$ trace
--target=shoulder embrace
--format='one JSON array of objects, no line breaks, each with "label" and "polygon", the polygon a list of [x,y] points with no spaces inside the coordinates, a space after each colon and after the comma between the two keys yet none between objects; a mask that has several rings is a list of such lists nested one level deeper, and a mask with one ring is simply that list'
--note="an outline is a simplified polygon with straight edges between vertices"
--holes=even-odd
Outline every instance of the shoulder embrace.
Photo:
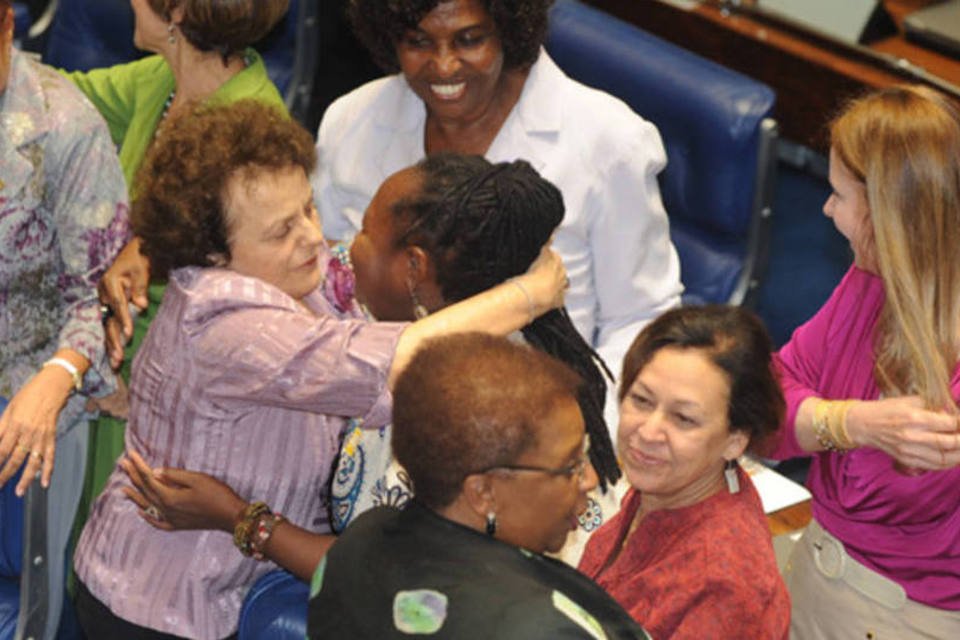
[{"label": "shoulder embrace", "polygon": [[196,267],[180,268],[171,273],[170,284],[189,299],[183,320],[186,325],[206,324],[215,318],[246,310],[277,310],[298,313],[307,313],[294,300],[278,289],[258,279],[242,275],[228,269]]}]

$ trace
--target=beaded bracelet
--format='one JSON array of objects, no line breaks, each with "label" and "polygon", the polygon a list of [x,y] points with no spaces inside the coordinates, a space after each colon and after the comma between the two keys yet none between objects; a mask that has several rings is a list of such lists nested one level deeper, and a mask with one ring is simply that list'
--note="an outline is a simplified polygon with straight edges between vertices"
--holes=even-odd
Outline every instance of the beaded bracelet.
[{"label": "beaded bracelet", "polygon": [[273,531],[278,524],[287,520],[282,515],[268,512],[260,515],[256,525],[251,532],[251,537],[249,541],[250,555],[256,560],[261,561],[265,559],[263,550],[266,544],[272,535]]},{"label": "beaded bracelet", "polygon": [[257,521],[262,515],[271,513],[269,508],[263,501],[257,501],[247,505],[241,513],[239,520],[235,526],[234,531],[233,540],[234,544],[244,556],[252,557],[253,551],[251,544],[251,534]]}]

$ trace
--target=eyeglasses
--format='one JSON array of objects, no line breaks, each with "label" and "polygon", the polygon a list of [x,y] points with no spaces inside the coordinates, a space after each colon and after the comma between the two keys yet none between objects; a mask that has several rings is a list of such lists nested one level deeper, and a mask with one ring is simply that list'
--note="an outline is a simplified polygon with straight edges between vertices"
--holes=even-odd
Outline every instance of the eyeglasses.
[{"label": "eyeglasses", "polygon": [[589,436],[584,438],[584,445],[582,454],[573,463],[557,468],[552,468],[530,465],[497,465],[484,469],[479,473],[486,473],[492,471],[525,472],[532,472],[543,473],[553,477],[565,477],[569,479],[576,477],[578,481],[582,481],[585,476],[586,465],[589,463],[588,450],[589,452]]}]

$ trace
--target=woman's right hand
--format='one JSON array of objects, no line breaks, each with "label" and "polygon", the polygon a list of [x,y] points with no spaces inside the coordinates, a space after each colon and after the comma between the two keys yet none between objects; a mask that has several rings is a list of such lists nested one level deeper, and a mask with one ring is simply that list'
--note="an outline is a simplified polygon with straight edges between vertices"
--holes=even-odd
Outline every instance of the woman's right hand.
[{"label": "woman's right hand", "polygon": [[539,316],[548,311],[563,306],[565,290],[570,285],[561,257],[549,245],[545,245],[538,256],[525,273],[514,278],[529,295],[531,301],[534,306],[535,316]]},{"label": "woman's right hand", "polygon": [[949,469],[960,465],[960,419],[959,415],[925,409],[923,400],[915,395],[870,401],[858,401],[851,405],[847,413],[847,431],[852,441],[858,446],[875,448],[883,451],[892,457],[905,469],[926,471]]},{"label": "woman's right hand", "polygon": [[241,513],[247,505],[230,487],[208,474],[177,469],[159,468],[153,469],[136,452],[128,451],[120,462],[135,488],[124,487],[124,494],[139,507],[141,517],[153,526],[168,531],[185,529],[218,530],[232,532]]},{"label": "woman's right hand", "polygon": [[98,284],[99,302],[110,307],[113,315],[105,322],[106,346],[111,365],[115,370],[123,361],[124,347],[133,334],[133,323],[128,306],[131,302],[141,310],[148,306],[147,293],[150,266],[147,258],[140,253],[140,239],[135,237],[124,247]]}]

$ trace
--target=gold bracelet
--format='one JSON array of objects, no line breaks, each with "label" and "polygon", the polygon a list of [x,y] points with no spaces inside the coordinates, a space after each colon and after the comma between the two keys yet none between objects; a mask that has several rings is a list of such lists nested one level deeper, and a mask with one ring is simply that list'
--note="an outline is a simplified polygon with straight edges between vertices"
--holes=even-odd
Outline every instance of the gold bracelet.
[{"label": "gold bracelet", "polygon": [[849,435],[846,423],[847,414],[854,401],[849,400],[844,400],[840,401],[831,401],[828,413],[828,426],[831,434],[839,449],[844,450],[848,450],[854,448],[854,444]]},{"label": "gold bracelet", "polygon": [[[814,416],[813,420],[814,434],[818,443],[827,451],[842,453],[846,450],[840,443],[839,438],[833,429],[836,419],[836,407],[841,402],[822,399],[817,399],[817,403],[814,409]],[[841,421],[845,419],[845,410],[839,415]]]}]

